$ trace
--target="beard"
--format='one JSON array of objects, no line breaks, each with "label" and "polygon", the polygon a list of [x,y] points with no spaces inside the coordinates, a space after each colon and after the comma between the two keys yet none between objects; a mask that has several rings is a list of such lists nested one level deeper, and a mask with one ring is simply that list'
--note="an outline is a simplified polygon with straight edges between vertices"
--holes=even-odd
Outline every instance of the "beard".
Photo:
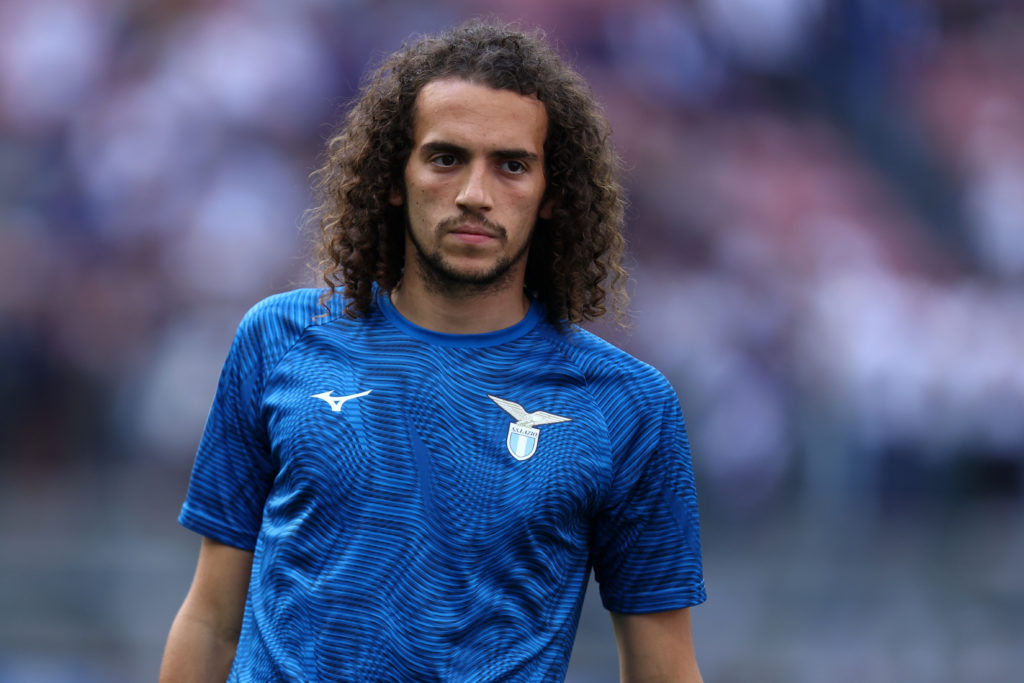
[{"label": "beard", "polygon": [[[511,268],[526,258],[530,243],[528,238],[516,254],[502,255],[488,267],[476,270],[460,269],[446,259],[439,246],[433,250],[426,249],[411,229],[407,220],[406,231],[415,250],[413,254],[428,290],[451,297],[465,297],[502,289],[509,281],[512,276]],[[497,233],[499,241],[507,243],[507,232],[503,226],[475,217],[476,221],[484,223]],[[461,222],[461,218],[443,220],[434,233],[442,237],[448,228]]]}]

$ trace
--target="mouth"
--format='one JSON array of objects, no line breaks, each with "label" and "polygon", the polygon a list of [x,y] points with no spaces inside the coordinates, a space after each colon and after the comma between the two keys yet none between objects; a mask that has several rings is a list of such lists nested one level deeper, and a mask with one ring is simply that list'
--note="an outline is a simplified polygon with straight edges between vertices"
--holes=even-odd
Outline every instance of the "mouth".
[{"label": "mouth", "polygon": [[464,223],[456,226],[447,232],[457,240],[467,244],[481,244],[498,239],[500,235],[499,231],[477,223]]}]

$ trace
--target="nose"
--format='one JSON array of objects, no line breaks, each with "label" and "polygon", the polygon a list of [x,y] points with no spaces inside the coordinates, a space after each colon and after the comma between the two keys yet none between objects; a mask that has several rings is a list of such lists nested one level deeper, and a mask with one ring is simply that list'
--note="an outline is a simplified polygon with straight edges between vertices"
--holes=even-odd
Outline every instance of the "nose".
[{"label": "nose", "polygon": [[467,168],[463,183],[456,199],[457,204],[460,208],[472,211],[486,211],[493,207],[486,164],[482,163],[473,163]]}]

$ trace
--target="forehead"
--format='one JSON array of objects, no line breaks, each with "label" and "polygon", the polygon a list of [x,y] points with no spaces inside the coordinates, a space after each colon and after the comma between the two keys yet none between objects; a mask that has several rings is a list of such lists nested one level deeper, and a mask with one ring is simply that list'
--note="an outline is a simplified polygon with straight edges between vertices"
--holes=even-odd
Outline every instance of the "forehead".
[{"label": "forehead", "polygon": [[513,91],[496,89],[459,78],[447,78],[428,82],[417,95],[414,116],[414,146],[443,141],[470,147],[501,149],[521,149],[541,155],[547,131],[547,113],[544,104],[533,95],[521,95]]}]

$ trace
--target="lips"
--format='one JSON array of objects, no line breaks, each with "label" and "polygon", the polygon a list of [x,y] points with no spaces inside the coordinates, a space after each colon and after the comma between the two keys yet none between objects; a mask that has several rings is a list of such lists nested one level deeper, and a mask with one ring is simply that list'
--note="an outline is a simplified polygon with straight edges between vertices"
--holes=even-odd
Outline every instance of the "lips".
[{"label": "lips", "polygon": [[479,224],[462,224],[450,230],[451,234],[470,236],[474,236],[494,239],[498,237],[498,232]]},{"label": "lips", "polygon": [[486,221],[482,222],[464,218],[460,220],[453,220],[447,226],[441,225],[445,233],[461,243],[471,245],[479,245],[501,239],[505,233],[500,226],[490,225]]},{"label": "lips", "polygon": [[481,244],[492,241],[496,238],[493,235],[485,231],[478,231],[457,229],[450,232],[449,235],[460,242],[467,244]]}]

